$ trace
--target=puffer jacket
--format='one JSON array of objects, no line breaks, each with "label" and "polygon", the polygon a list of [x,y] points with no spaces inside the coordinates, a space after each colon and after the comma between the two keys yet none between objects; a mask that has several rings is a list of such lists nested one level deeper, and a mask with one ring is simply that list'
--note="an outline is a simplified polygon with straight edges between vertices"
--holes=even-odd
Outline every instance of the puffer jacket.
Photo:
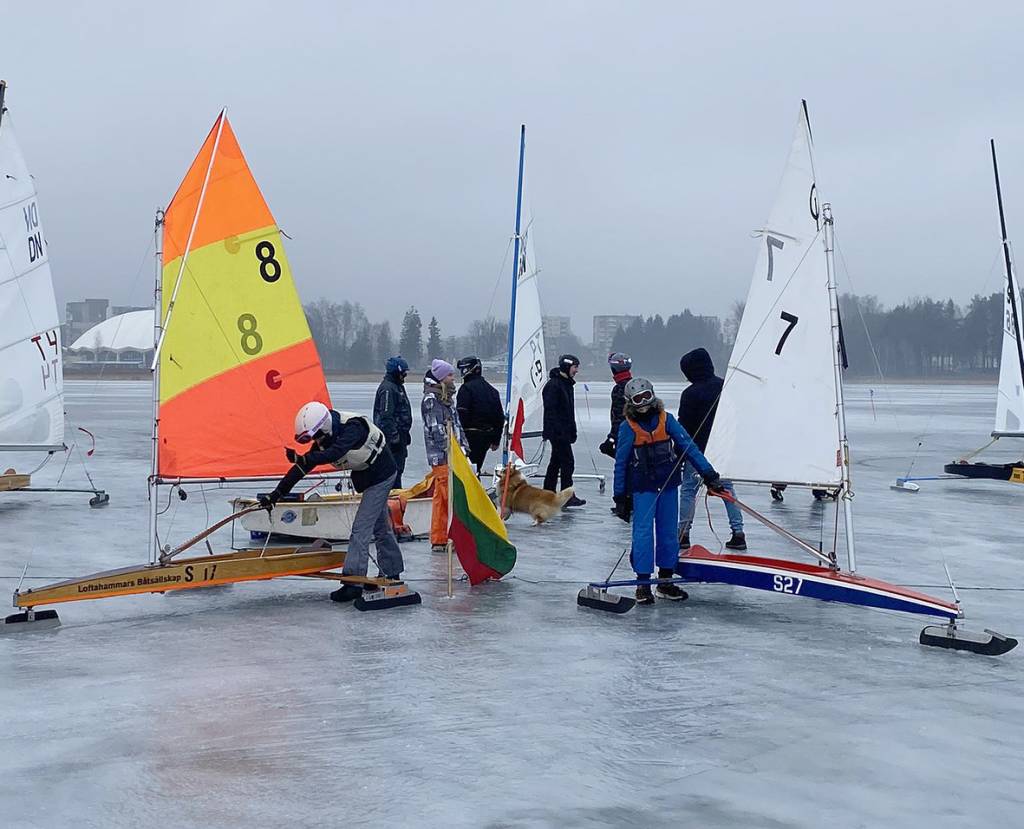
[{"label": "puffer jacket", "polygon": [[403,381],[400,376],[386,373],[376,392],[373,411],[373,422],[384,434],[389,446],[393,448],[403,448],[411,443],[412,414],[411,407]]},{"label": "puffer jacket", "polygon": [[577,427],[575,417],[574,390],[575,380],[555,368],[550,371],[548,380],[542,389],[543,410],[543,439],[549,441],[575,443],[577,436]]},{"label": "puffer jacket", "polygon": [[709,354],[704,348],[697,348],[684,355],[679,362],[681,370],[691,384],[681,393],[678,417],[679,423],[692,438],[702,452],[706,449],[724,382],[722,378],[715,374],[713,363]]},{"label": "puffer jacket", "polygon": [[468,446],[456,408],[449,392],[444,386],[429,376],[424,378],[423,396],[421,410],[424,432],[424,439],[428,463],[431,467],[448,463],[448,425],[452,424],[458,441],[464,452],[469,453]]},{"label": "puffer jacket", "polygon": [[491,443],[496,443],[501,439],[504,423],[504,413],[499,393],[491,384],[479,374],[472,374],[466,377],[457,394],[457,410],[461,424],[467,432],[476,432]]}]

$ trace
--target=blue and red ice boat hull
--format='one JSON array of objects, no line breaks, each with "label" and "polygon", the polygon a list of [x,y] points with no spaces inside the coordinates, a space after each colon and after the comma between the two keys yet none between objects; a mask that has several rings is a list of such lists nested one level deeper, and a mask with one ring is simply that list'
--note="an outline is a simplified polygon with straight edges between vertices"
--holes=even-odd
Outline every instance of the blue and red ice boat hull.
[{"label": "blue and red ice boat hull", "polygon": [[680,554],[676,572],[684,581],[728,584],[782,594],[935,617],[951,621],[960,618],[961,612],[957,605],[901,586],[836,569],[786,560],[755,556],[713,553],[700,546],[693,546]]}]

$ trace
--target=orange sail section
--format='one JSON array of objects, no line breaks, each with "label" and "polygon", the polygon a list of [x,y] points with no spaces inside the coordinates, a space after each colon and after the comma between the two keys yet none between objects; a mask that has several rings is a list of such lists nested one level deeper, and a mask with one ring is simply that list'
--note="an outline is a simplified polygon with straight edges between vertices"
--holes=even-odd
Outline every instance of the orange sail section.
[{"label": "orange sail section", "polygon": [[160,353],[158,470],[161,477],[239,477],[279,474],[288,469],[283,447],[293,445],[293,418],[300,405],[315,399],[331,405],[322,369],[290,270],[279,229],[251,173],[224,112],[218,118],[164,215],[163,316],[166,331]]}]

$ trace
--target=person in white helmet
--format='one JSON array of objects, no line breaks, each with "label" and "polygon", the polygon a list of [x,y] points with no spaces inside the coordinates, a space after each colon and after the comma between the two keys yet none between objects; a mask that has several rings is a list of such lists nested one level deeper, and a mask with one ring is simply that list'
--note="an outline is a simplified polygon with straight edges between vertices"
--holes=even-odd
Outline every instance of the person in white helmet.
[{"label": "person in white helmet", "polygon": [[[388,511],[388,496],[397,475],[397,467],[382,431],[367,417],[356,413],[333,411],[317,400],[304,405],[297,413],[295,421],[295,440],[300,444],[314,444],[310,450],[302,454],[288,447],[284,454],[293,465],[270,494],[259,494],[259,503],[270,511],[307,474],[317,467],[325,465],[351,470],[352,485],[362,496],[353,522],[343,575],[367,576],[370,541],[376,545],[380,576],[396,580],[404,569],[403,558],[393,531]],[[331,594],[333,600],[343,602],[357,598],[361,592],[359,586],[345,585]]]}]

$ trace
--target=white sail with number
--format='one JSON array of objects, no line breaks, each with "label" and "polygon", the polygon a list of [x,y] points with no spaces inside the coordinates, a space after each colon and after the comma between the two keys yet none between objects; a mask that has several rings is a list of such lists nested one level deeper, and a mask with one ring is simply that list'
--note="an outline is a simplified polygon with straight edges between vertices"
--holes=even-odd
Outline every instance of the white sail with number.
[{"label": "white sail with number", "polygon": [[510,359],[510,369],[512,378],[508,409],[513,432],[519,416],[525,421],[541,406],[541,389],[546,379],[543,325],[538,281],[539,271],[536,259],[533,237],[533,221],[525,194],[524,182],[523,215],[517,279],[512,353]]},{"label": "white sail with number", "polygon": [[48,259],[47,246],[38,208],[35,185],[18,145],[9,113],[2,109],[3,88],[0,84],[0,449],[56,451],[63,448],[64,424],[62,392],[63,386],[59,320]]},{"label": "white sail with number", "polygon": [[739,480],[829,486],[841,485],[840,446],[830,308],[823,227],[815,178],[809,122],[803,107],[777,197],[765,226],[760,230],[757,262],[728,368],[706,455],[724,478]]},{"label": "white sail with number", "polygon": [[[1014,285],[1016,281],[1012,272],[1007,275],[1007,284],[1004,293],[1003,337],[997,398],[995,425],[992,436],[1024,436],[1024,372],[1024,363],[1021,358],[1022,348],[1021,333],[1015,323],[1013,303]],[[1018,315],[1024,311],[1024,292],[1016,294],[1016,309]]]}]

